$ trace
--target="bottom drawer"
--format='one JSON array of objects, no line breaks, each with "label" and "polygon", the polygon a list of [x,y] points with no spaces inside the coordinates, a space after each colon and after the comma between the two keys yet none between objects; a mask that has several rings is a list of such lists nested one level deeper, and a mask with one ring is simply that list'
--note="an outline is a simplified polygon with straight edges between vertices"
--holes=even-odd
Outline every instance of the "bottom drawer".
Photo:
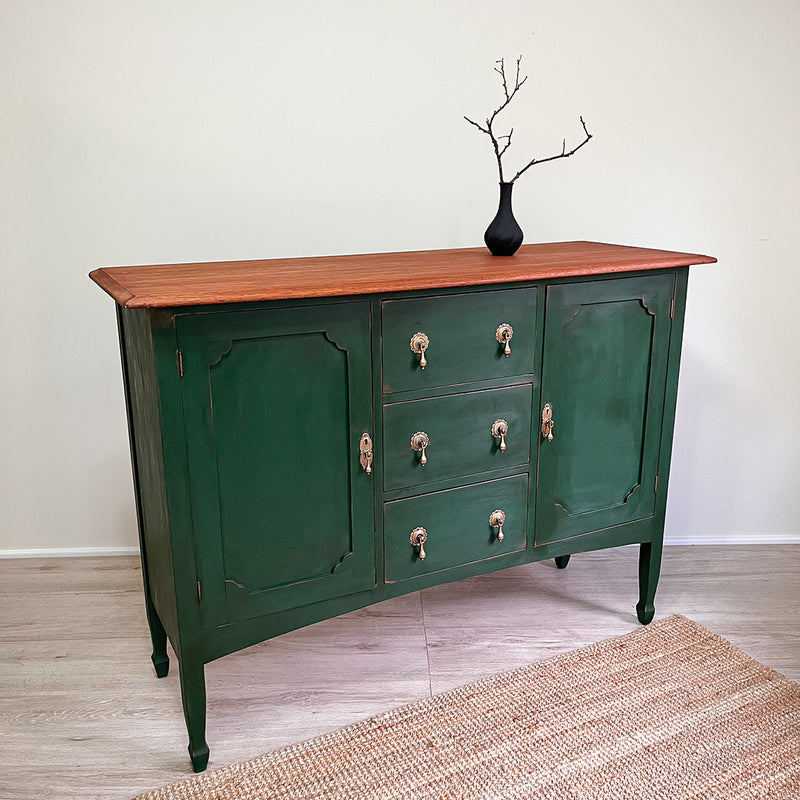
[{"label": "bottom drawer", "polygon": [[[526,548],[528,475],[524,474],[468,486],[385,503],[384,512],[385,582],[391,583],[453,567],[509,554]],[[420,547],[411,544],[411,534],[418,528],[425,528],[426,539],[423,545],[425,558],[420,558]],[[496,509],[505,513],[501,539],[498,527],[491,527],[490,517]]]}]

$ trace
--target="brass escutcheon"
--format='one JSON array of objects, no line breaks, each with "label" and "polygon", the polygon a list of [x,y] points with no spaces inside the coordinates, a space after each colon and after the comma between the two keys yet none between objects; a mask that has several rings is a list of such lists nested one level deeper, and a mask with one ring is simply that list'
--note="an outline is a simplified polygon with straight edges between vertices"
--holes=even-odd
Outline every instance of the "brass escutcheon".
[{"label": "brass escutcheon", "polygon": [[359,452],[360,450],[359,460],[362,467],[367,474],[371,474],[373,458],[372,441],[368,433],[364,432],[361,437],[359,445]]},{"label": "brass escutcheon", "polygon": [[548,441],[553,441],[553,428],[555,423],[552,417],[552,408],[550,404],[546,403],[543,408],[541,417],[542,421],[541,426],[541,431],[544,438]]},{"label": "brass escutcheon", "polygon": [[498,447],[501,452],[505,451],[507,446],[505,440],[505,436],[508,435],[508,431],[509,427],[507,422],[503,419],[497,419],[493,424],[491,429],[492,437],[501,439]]},{"label": "brass escutcheon", "polygon": [[504,535],[502,527],[506,520],[506,516],[503,510],[498,509],[492,512],[489,518],[489,523],[491,527],[498,529],[496,536],[497,536],[498,541],[503,541]]},{"label": "brass escutcheon", "polygon": [[423,467],[427,462],[426,449],[430,443],[429,437],[424,431],[417,431],[411,438],[410,445],[413,450],[421,453],[420,459],[420,463]]},{"label": "brass escutcheon", "polygon": [[503,352],[506,357],[507,357],[511,354],[510,341],[513,335],[513,329],[511,325],[507,323],[503,323],[496,329],[496,339],[500,344],[504,345]]},{"label": "brass escutcheon", "polygon": [[416,547],[419,547],[419,559],[423,561],[426,557],[426,553],[424,549],[424,544],[427,539],[427,530],[423,527],[417,527],[411,532],[410,539],[411,544]]},{"label": "brass escutcheon", "polygon": [[424,332],[417,332],[412,336],[410,343],[410,349],[416,354],[420,355],[419,365],[421,369],[424,369],[427,363],[425,352],[429,346],[429,338]]}]

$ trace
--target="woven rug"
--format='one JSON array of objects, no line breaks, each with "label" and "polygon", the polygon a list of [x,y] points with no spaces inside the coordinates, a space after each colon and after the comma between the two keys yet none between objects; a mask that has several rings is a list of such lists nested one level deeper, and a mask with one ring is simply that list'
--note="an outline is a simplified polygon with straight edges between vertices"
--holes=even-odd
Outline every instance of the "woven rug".
[{"label": "woven rug", "polygon": [[417,702],[306,742],[281,749],[248,762],[225,767],[139,796],[140,800],[524,800],[535,798],[577,800],[758,799],[793,800],[800,798],[800,686],[755,661],[722,638],[679,615],[619,637]]}]

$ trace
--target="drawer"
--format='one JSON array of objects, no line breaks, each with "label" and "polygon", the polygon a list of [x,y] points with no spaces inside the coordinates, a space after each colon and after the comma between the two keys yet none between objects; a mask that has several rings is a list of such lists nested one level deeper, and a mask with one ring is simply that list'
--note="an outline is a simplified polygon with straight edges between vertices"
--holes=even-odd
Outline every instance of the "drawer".
[{"label": "drawer", "polygon": [[[533,373],[537,292],[535,287],[383,301],[382,306],[382,390],[384,394]],[[424,333],[429,343],[424,355],[427,363],[423,370],[420,366],[420,356],[411,351],[410,342],[416,333]],[[506,322],[514,330],[509,344],[511,352],[506,357],[503,344],[497,340],[497,329]]]},{"label": "drawer", "polygon": [[[514,466],[523,466],[530,463],[532,383],[505,388],[468,392],[434,398],[385,404],[383,408],[383,445],[384,487],[387,491]],[[422,452],[412,448],[411,441],[417,432],[425,434],[429,442],[425,450],[426,464],[422,464]],[[497,421],[505,421],[508,433],[502,438],[493,436],[493,427]]]},{"label": "drawer", "polygon": [[[511,477],[386,503],[384,507],[385,582],[390,583],[519,551],[526,547],[528,474]],[[420,527],[425,529],[427,538],[423,545],[427,557],[420,559],[418,547],[411,544],[411,533]],[[490,517],[495,510],[503,510],[506,522],[502,525],[503,539],[499,540],[498,529],[490,525]]]}]

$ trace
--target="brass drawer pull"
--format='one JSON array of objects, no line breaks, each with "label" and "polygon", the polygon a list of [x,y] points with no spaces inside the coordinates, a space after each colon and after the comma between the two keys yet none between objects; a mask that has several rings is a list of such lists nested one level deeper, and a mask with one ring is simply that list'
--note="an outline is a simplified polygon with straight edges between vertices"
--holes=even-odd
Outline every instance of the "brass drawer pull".
[{"label": "brass drawer pull", "polygon": [[429,346],[429,337],[422,332],[415,333],[410,342],[410,349],[416,354],[420,355],[419,365],[422,370],[426,367],[427,363],[425,352]]},{"label": "brass drawer pull", "polygon": [[360,464],[368,476],[372,472],[373,452],[372,439],[367,432],[364,432],[361,437],[359,445],[359,449],[360,453],[359,458]]},{"label": "brass drawer pull", "polygon": [[552,408],[550,404],[546,403],[543,408],[542,413],[542,417],[541,431],[544,438],[548,441],[553,441],[553,428],[555,423],[552,417]]},{"label": "brass drawer pull", "polygon": [[503,323],[496,329],[496,339],[500,344],[504,345],[503,352],[506,357],[507,357],[511,354],[510,341],[513,335],[513,329],[511,325],[507,323]]},{"label": "brass drawer pull", "polygon": [[412,532],[410,536],[410,542],[415,547],[419,547],[419,559],[423,561],[426,557],[426,553],[424,549],[424,544],[427,539],[427,530],[423,527],[417,527]]},{"label": "brass drawer pull", "polygon": [[498,419],[493,423],[491,431],[493,437],[501,439],[498,447],[501,452],[505,451],[507,446],[505,440],[505,438],[508,434],[509,425],[504,419]]},{"label": "brass drawer pull", "polygon": [[503,524],[505,524],[506,518],[505,512],[499,509],[494,511],[493,511],[489,518],[489,523],[491,527],[498,529],[496,535],[498,541],[503,541],[504,535],[502,528]]},{"label": "brass drawer pull", "polygon": [[418,430],[411,438],[410,445],[413,450],[417,452],[421,452],[420,463],[423,467],[427,463],[426,450],[430,443],[429,436],[424,432]]}]

